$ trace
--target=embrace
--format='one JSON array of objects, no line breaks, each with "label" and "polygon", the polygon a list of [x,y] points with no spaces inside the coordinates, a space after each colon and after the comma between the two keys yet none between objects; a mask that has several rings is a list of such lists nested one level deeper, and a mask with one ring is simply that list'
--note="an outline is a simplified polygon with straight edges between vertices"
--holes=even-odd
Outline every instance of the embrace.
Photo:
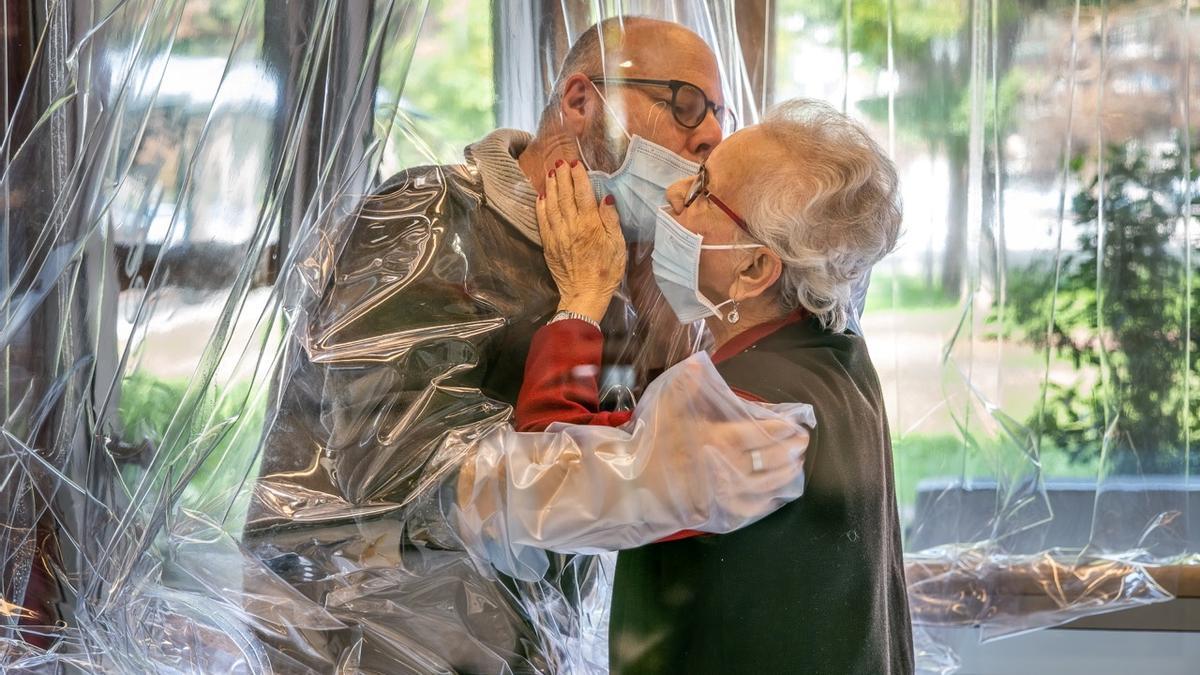
[{"label": "embrace", "polygon": [[[912,673],[914,668],[888,426],[879,383],[858,324],[871,268],[894,248],[902,221],[895,167],[862,127],[822,102],[786,101],[735,134],[713,51],[698,35],[677,24],[626,16],[586,28],[566,55],[535,133],[499,128],[467,148],[462,164],[413,167],[396,174],[358,204],[335,253],[313,265],[327,272],[307,316],[270,431],[246,525],[245,543],[271,574],[323,605],[339,623],[302,633],[265,635],[281,662],[325,670],[351,659],[379,672],[542,673],[560,669],[586,627],[573,620],[594,605],[579,582],[603,577],[593,553],[619,551],[609,621],[607,666],[613,673]],[[641,400],[601,395],[615,371]],[[612,358],[631,346],[635,361]]]}]

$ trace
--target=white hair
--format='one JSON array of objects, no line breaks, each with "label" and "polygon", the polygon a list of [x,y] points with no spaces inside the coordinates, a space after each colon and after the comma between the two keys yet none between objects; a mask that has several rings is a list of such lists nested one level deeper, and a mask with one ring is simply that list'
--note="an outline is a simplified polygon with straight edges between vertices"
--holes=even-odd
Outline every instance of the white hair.
[{"label": "white hair", "polygon": [[819,319],[823,326],[837,332],[844,331],[852,310],[851,298],[853,285],[896,246],[902,217],[896,171],[892,162],[861,126],[822,101],[796,98],[771,108],[758,128],[779,145],[790,161],[770,165],[770,171],[753,179],[755,193],[747,219],[753,235],[778,254],[784,263],[780,282],[781,300],[787,310],[801,307]]}]

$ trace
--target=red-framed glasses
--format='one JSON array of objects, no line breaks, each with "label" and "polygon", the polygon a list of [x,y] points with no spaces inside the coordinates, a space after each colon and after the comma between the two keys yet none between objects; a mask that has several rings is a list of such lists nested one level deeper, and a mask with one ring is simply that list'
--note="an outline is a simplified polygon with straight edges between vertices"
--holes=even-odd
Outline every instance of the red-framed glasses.
[{"label": "red-framed glasses", "polygon": [[708,176],[706,166],[702,163],[683,204],[684,208],[688,207],[698,198],[703,195],[723,212],[737,225],[745,232],[753,236],[746,221],[742,218],[715,195],[708,190]]}]

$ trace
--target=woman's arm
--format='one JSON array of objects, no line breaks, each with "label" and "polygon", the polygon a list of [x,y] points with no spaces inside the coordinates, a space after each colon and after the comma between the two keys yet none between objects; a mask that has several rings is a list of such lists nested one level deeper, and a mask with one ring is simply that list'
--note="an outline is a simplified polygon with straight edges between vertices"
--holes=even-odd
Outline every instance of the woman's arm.
[{"label": "woman's arm", "polygon": [[[538,197],[537,216],[545,260],[561,296],[558,309],[587,317],[599,324],[624,273],[627,254],[612,196],[598,204],[584,168],[579,162],[559,163],[546,181],[546,192]],[[552,323],[538,330],[532,341],[515,414],[518,431],[541,431],[554,422],[588,425],[619,426],[629,420],[629,412],[609,413],[598,411],[598,387],[603,339],[599,329],[583,320],[569,319]]]},{"label": "woman's arm", "polygon": [[524,379],[515,410],[517,431],[542,431],[553,422],[587,425],[619,426],[630,420],[630,411],[602,412],[598,410],[599,398],[598,376],[600,371],[603,342],[602,333],[587,322],[578,320],[563,320],[544,326],[534,334],[526,364]]},{"label": "woman's arm", "polygon": [[710,533],[729,532],[755,521],[802,494],[804,481],[802,457],[814,422],[811,407],[798,404],[764,405],[742,401],[723,381],[706,354],[700,353],[672,368],[650,385],[628,423],[620,427],[564,425],[553,432],[522,433],[502,428],[474,440],[458,478],[457,519],[465,544],[505,572],[523,578],[539,574],[545,562],[544,550],[587,553],[617,550],[648,544],[686,529]]}]

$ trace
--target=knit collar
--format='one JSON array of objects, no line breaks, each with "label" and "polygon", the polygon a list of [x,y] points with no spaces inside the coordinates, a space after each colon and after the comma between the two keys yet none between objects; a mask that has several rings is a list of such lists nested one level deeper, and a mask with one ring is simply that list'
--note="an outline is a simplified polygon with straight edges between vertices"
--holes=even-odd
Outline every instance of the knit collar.
[{"label": "knit collar", "polygon": [[522,235],[537,245],[541,245],[536,216],[536,192],[516,160],[534,138],[530,133],[513,129],[499,129],[489,134],[479,141],[466,148],[465,154],[468,161],[474,163],[482,180],[485,203],[511,224]]}]

